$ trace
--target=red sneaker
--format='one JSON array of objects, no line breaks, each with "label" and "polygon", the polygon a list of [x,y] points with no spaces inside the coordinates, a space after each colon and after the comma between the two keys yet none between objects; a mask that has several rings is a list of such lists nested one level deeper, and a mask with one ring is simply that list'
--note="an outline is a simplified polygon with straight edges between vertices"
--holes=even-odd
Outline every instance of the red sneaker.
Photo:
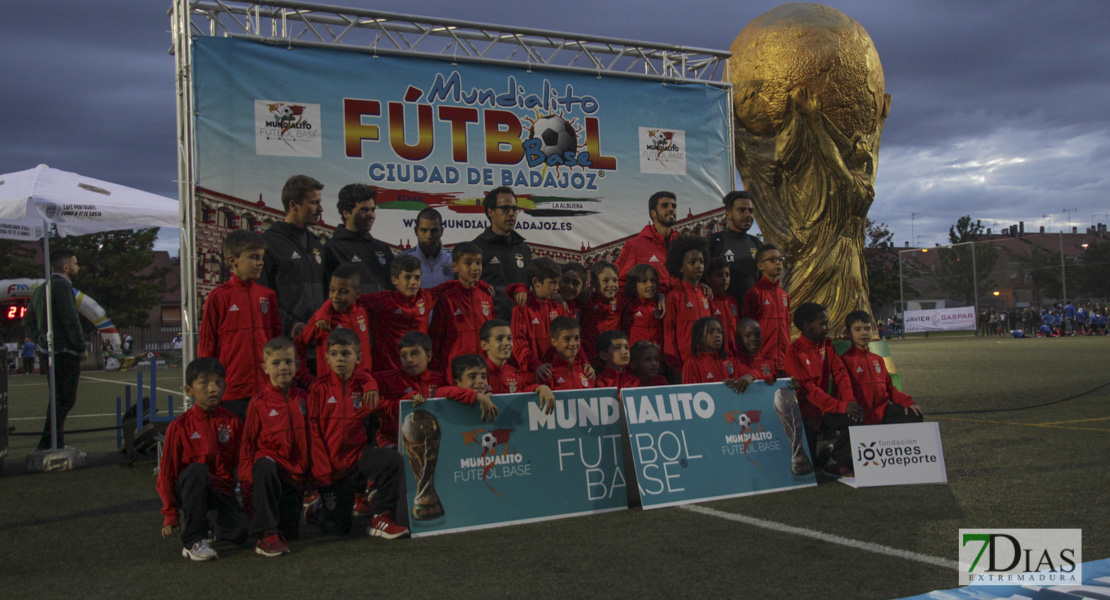
[{"label": "red sneaker", "polygon": [[289,553],[290,550],[283,536],[275,531],[267,534],[262,538],[257,541],[255,551],[258,554],[268,557],[275,557],[280,555]]},{"label": "red sneaker", "polygon": [[368,517],[374,515],[373,502],[373,498],[377,490],[373,490],[366,494],[357,494],[355,497],[352,513],[353,517]]},{"label": "red sneaker", "polygon": [[395,539],[409,534],[409,529],[396,524],[393,520],[393,516],[392,512],[385,512],[373,518],[367,530],[368,535],[375,537],[382,537],[386,539]]}]

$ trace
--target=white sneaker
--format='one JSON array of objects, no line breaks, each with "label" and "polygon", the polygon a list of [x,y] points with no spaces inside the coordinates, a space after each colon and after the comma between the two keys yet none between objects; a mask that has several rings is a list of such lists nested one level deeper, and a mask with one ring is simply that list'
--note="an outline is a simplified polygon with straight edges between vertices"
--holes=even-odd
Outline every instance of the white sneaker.
[{"label": "white sneaker", "polygon": [[213,560],[218,558],[218,554],[211,546],[207,539],[202,539],[189,548],[182,548],[182,556],[188,558],[194,561],[204,561]]}]

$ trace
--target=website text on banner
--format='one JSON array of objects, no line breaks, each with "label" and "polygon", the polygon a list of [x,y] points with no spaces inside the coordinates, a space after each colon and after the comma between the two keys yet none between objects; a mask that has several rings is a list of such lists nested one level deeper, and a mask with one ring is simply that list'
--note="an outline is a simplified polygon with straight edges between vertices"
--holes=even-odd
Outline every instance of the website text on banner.
[{"label": "website text on banner", "polygon": [[411,401],[400,402],[400,441],[406,460],[407,503],[413,537],[486,528],[586,514],[627,509],[627,492],[622,455],[619,407],[615,388],[555,392],[556,411],[545,415],[534,393],[491,396],[500,413],[492,423],[481,422],[479,408],[443,399],[431,400],[414,409]]},{"label": "website text on banner", "polygon": [[974,307],[958,307],[926,310],[910,310],[905,312],[904,324],[906,333],[948,331],[974,331],[976,327],[976,317]]},{"label": "website text on banner", "polygon": [[197,186],[281,210],[280,189],[288,177],[301,172],[324,182],[324,221],[339,223],[333,195],[347,183],[365,183],[379,187],[375,231],[410,232],[420,209],[437,208],[444,217],[444,243],[471,240],[489,224],[479,203],[485,192],[502,185],[512,186],[523,211],[517,227],[529,242],[577,250],[585,243],[596,245],[636,233],[646,222],[646,200],[657,190],[671,190],[694,215],[717,208],[732,179],[728,150],[730,109],[727,90],[704,84],[678,84],[504,65],[478,64],[409,56],[377,56],[348,50],[275,46],[235,39],[201,37],[194,41],[194,89],[196,100]]},{"label": "website text on banner", "polygon": [[795,451],[810,459],[801,428],[796,429],[793,436],[788,436],[781,421],[780,413],[790,418],[793,393],[787,386],[787,380],[780,380],[771,385],[757,380],[741,395],[721,383],[622,389],[622,398],[642,505],[646,509],[816,485],[814,474],[795,476],[791,468]]}]

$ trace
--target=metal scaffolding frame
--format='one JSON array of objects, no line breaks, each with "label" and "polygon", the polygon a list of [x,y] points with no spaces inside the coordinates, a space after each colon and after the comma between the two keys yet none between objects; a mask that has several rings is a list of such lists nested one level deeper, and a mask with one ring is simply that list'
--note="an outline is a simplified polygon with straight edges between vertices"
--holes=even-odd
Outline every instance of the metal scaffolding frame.
[{"label": "metal scaffolding frame", "polygon": [[[196,222],[194,118],[196,114],[192,86],[192,39],[208,36],[244,39],[288,47],[327,47],[374,54],[413,56],[445,61],[483,63],[593,74],[598,77],[617,76],[675,83],[708,85],[726,89],[732,105],[732,86],[727,77],[730,52],[593,36],[399,14],[370,10],[276,0],[257,2],[234,0],[174,0],[170,12],[172,41],[170,52],[175,56],[177,104],[178,180],[182,220],[181,237],[182,331],[185,362],[195,356],[199,326],[196,292],[196,230],[190,225]],[[729,164],[734,164],[734,136],[728,132]],[[735,172],[730,183],[735,186]]]}]

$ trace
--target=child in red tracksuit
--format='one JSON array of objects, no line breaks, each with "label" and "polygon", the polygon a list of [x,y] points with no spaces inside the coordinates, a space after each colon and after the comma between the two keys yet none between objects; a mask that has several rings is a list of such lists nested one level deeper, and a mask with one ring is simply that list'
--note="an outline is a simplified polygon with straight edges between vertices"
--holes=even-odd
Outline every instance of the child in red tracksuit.
[{"label": "child in red tracksuit", "polygon": [[710,301],[711,316],[718,319],[724,333],[724,351],[727,356],[735,356],[738,352],[735,333],[740,315],[739,304],[735,298],[728,293],[731,277],[730,265],[722,255],[709,261],[705,277],[705,282],[713,292],[713,297]]},{"label": "child in red tracksuit", "polygon": [[[554,410],[554,397],[549,386],[542,384],[528,383],[528,378],[511,364],[513,345],[511,328],[508,322],[495,318],[483,325],[480,334],[483,353],[482,357],[486,362],[485,373],[489,394],[537,392],[540,404],[549,413]],[[468,387],[460,383],[456,377],[455,382],[461,387]]]},{"label": "child in red tracksuit", "polygon": [[672,242],[669,248],[666,263],[667,270],[680,282],[668,293],[663,321],[664,331],[663,357],[673,373],[681,374],[684,363],[692,358],[692,331],[694,323],[699,319],[710,315],[709,300],[700,285],[708,255],[708,245],[704,238],[686,235]]},{"label": "child in red tracksuit", "polygon": [[[563,304],[554,300],[559,284],[561,274],[559,266],[550,258],[535,258],[529,265],[527,269],[531,289],[525,304],[513,306],[511,323],[514,345],[513,355],[518,366],[527,373],[534,374],[537,381],[545,382],[549,380],[551,365],[550,322],[560,316],[573,317]],[[506,293],[511,298],[523,290],[520,284],[508,286]]]},{"label": "child in red tracksuit", "polygon": [[356,494],[364,491],[367,481],[373,481],[376,489],[374,502],[387,510],[376,509],[367,531],[368,535],[393,539],[408,534],[408,529],[394,523],[392,509],[397,503],[401,481],[402,458],[395,449],[381,448],[368,444],[366,421],[378,404],[377,383],[369,372],[361,369],[360,342],[357,335],[349,329],[341,328],[333,331],[328,337],[326,358],[331,372],[313,381],[308,397],[308,413],[313,451],[312,470],[326,509],[325,522],[330,523],[341,536],[349,533],[352,526],[352,511]]},{"label": "child in red tracksuit", "polygon": [[424,333],[412,331],[403,336],[399,344],[399,352],[402,369],[376,372],[372,375],[378,381],[381,400],[376,414],[380,417],[380,428],[377,433],[378,446],[383,447],[396,447],[398,442],[399,401],[405,399],[415,399],[417,394],[425,398],[444,397],[468,404],[476,401],[473,392],[449,385],[442,373],[428,368],[432,355],[432,340]]},{"label": "child in red tracksuit", "polygon": [[620,329],[628,333],[630,346],[634,346],[642,340],[651,342],[662,348],[663,340],[663,312],[657,291],[658,273],[655,268],[647,264],[633,266],[628,272],[624,292],[625,296]]},{"label": "child in red tracksuit", "polygon": [[370,326],[373,343],[371,351],[373,365],[379,370],[401,369],[397,346],[404,334],[410,331],[419,331],[427,335],[429,319],[435,304],[435,297],[427,290],[421,289],[421,264],[415,256],[401,255],[393,260],[391,267],[391,281],[395,290],[361,295],[359,302],[370,316]]},{"label": "child in red tracksuit", "polygon": [[551,321],[550,334],[550,340],[554,353],[551,372],[551,389],[556,390],[567,390],[584,389],[594,387],[588,373],[585,371],[586,363],[579,358],[580,336],[580,325],[570,317],[561,316]]},{"label": "child in red tracksuit", "polygon": [[466,242],[458,245],[452,250],[452,267],[458,279],[445,282],[428,291],[436,300],[428,331],[432,337],[432,369],[441,370],[448,366],[453,356],[480,352],[478,333],[481,325],[493,317],[493,288],[481,280],[482,268],[482,251],[476,244]]},{"label": "child in red tracksuit", "polygon": [[772,244],[765,244],[758,249],[755,258],[758,270],[762,272],[762,277],[745,293],[742,311],[743,317],[754,319],[759,323],[763,339],[759,355],[775,361],[776,369],[784,371],[787,349],[790,344],[790,309],[789,296],[779,283],[784,268],[785,260],[781,252]]},{"label": "child in red tracksuit", "polygon": [[691,350],[693,357],[684,363],[682,383],[687,384],[722,382],[736,378],[736,369],[732,359],[726,356],[723,349],[724,336],[720,322],[715,317],[704,317],[695,322],[692,332],[693,344]]},{"label": "child in red tracksuit", "polygon": [[197,353],[198,358],[215,357],[227,370],[227,388],[222,405],[242,419],[246,416],[248,400],[266,386],[267,378],[259,367],[263,357],[262,349],[266,342],[282,333],[282,328],[275,291],[256,282],[262,271],[265,242],[260,235],[244,230],[236,230],[227,235],[224,240],[224,255],[232,273],[231,279],[210,292],[206,298],[201,325]]},{"label": "child in red tracksuit", "polygon": [[894,386],[883,358],[871,352],[869,348],[874,332],[873,321],[870,314],[864,311],[855,311],[846,315],[845,324],[853,345],[841,356],[851,381],[853,393],[864,410],[864,425],[923,422],[924,413],[911,397],[903,393]]},{"label": "child in red tracksuit", "polygon": [[634,375],[640,380],[640,387],[646,387],[668,385],[668,380],[660,374],[663,361],[661,347],[654,343],[646,340],[640,340],[630,347],[630,366]]},{"label": "child in red tracksuit", "polygon": [[366,310],[357,302],[361,283],[360,269],[357,264],[349,263],[336,267],[329,284],[329,298],[314,314],[298,336],[296,342],[298,354],[303,359],[310,347],[316,345],[316,360],[317,370],[316,374],[301,373],[302,379],[310,382],[315,377],[326,377],[332,373],[326,358],[327,350],[326,342],[331,332],[338,328],[346,328],[355,333],[359,339],[361,358],[360,368],[368,371],[372,368],[370,329],[372,320]]},{"label": "child in red tracksuit", "polygon": [[619,330],[611,330],[602,333],[598,338],[596,345],[597,352],[605,367],[597,376],[594,381],[594,387],[600,388],[607,387],[625,388],[640,387],[640,379],[629,370],[630,356],[630,348],[628,334]]},{"label": "child in red tracksuit", "polygon": [[296,355],[293,341],[285,336],[272,339],[264,347],[262,368],[270,379],[270,384],[250,400],[241,446],[238,472],[245,500],[253,498],[252,535],[257,538],[255,552],[268,558],[289,553],[288,540],[298,539],[304,489],[311,483],[309,430],[307,424],[307,397],[304,391],[292,385],[297,367]]},{"label": "child in red tracksuit", "polygon": [[580,262],[570,261],[561,265],[561,278],[559,286],[559,293],[574,318],[581,322],[581,316],[582,310],[588,300],[589,295],[586,291],[586,282],[589,276],[586,269]]},{"label": "child in red tracksuit", "polygon": [[[786,372],[799,383],[797,394],[800,411],[809,432],[811,453],[815,456],[819,438],[833,438],[831,455],[836,464],[830,471],[835,475],[851,477],[853,473],[847,427],[863,423],[864,411],[856,401],[847,371],[827,337],[829,329],[827,311],[818,303],[804,303],[795,311],[794,322],[802,334],[788,349],[786,361]],[[830,381],[836,384],[835,395],[830,395]]]},{"label": "child in red tracksuit", "polygon": [[623,308],[619,294],[619,283],[616,265],[606,261],[599,261],[591,265],[593,295],[582,313],[581,322],[582,351],[588,364],[600,366],[597,350],[598,336],[605,332],[620,329]]},{"label": "child in red tracksuit", "polygon": [[215,358],[197,358],[188,365],[185,376],[185,393],[193,399],[193,406],[173,420],[166,429],[156,488],[162,500],[164,518],[161,532],[164,538],[173,535],[180,529],[183,556],[195,561],[213,560],[219,557],[206,538],[209,527],[208,512],[216,511],[217,537],[239,543],[247,540],[248,526],[246,516],[235,496],[236,477],[243,420],[220,406],[225,387],[225,369]]}]

